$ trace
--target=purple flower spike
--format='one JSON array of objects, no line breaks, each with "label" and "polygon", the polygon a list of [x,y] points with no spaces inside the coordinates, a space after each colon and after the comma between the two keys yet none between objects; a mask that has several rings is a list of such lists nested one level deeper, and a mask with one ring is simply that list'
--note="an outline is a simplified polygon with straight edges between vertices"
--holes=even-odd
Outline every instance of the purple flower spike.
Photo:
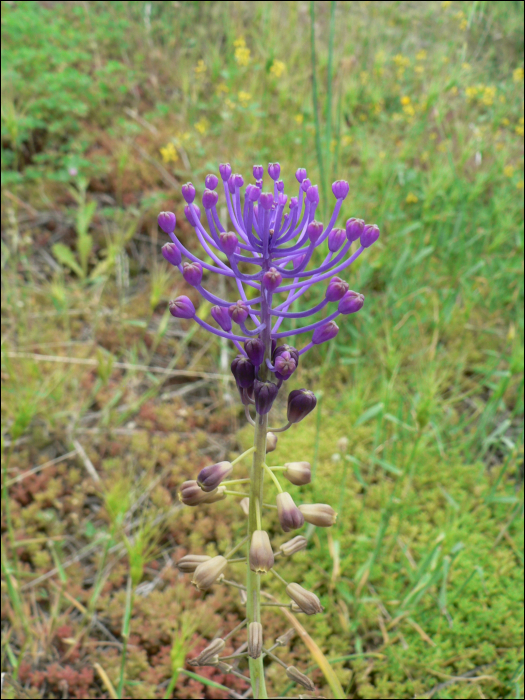
[{"label": "purple flower spike", "polygon": [[254,365],[255,367],[259,367],[263,363],[265,351],[265,347],[263,341],[259,338],[252,338],[245,342],[244,347],[248,357]]},{"label": "purple flower spike", "polygon": [[188,319],[194,318],[196,312],[193,304],[188,297],[183,295],[176,298],[176,299],[169,302],[169,308],[171,315],[177,318],[181,318]]},{"label": "purple flower spike", "polygon": [[290,201],[289,207],[291,211],[292,210],[298,206],[298,198],[296,197],[292,197]]},{"label": "purple flower spike", "polygon": [[215,306],[211,310],[212,317],[221,328],[226,332],[230,332],[232,328],[232,324],[228,311],[225,307]]},{"label": "purple flower spike", "polygon": [[217,204],[218,200],[218,193],[213,190],[206,189],[203,195],[202,202],[204,209],[208,210]]},{"label": "purple flower spike", "polygon": [[158,225],[164,232],[168,234],[172,233],[175,229],[176,223],[176,218],[174,213],[170,212],[161,212],[158,216]]},{"label": "purple flower spike", "polygon": [[279,379],[288,379],[293,373],[297,367],[297,363],[290,352],[286,351],[280,353],[275,361],[276,377]]},{"label": "purple flower spike", "polygon": [[182,274],[186,282],[192,286],[197,286],[201,283],[203,275],[203,269],[199,262],[185,262],[183,266],[183,270]]},{"label": "purple flower spike", "polygon": [[161,252],[164,258],[171,264],[175,266],[180,265],[182,259],[180,251],[174,243],[168,242],[162,247]]},{"label": "purple flower spike", "polygon": [[320,200],[319,196],[318,187],[317,185],[313,185],[315,186],[310,186],[306,192],[306,196],[308,200],[309,201],[313,204],[318,204]]},{"label": "purple flower spike", "polygon": [[339,328],[334,321],[330,321],[324,325],[316,328],[313,334],[312,339],[313,344],[321,344],[330,340],[334,338],[338,334]]},{"label": "purple flower spike", "polygon": [[234,232],[224,232],[220,234],[220,242],[223,252],[229,257],[234,254],[237,248],[238,244],[238,238]]},{"label": "purple flower spike", "polygon": [[288,397],[288,406],[287,413],[288,421],[292,423],[297,423],[303,420],[315,407],[317,403],[317,400],[313,392],[305,389],[291,391]]},{"label": "purple flower spike", "polygon": [[231,370],[234,377],[239,388],[249,388],[254,384],[255,376],[255,366],[248,358],[238,354],[231,363]]},{"label": "purple flower spike", "polygon": [[302,183],[303,181],[307,176],[307,172],[305,168],[300,168],[296,170],[295,176],[296,178],[299,183]]},{"label": "purple flower spike", "polygon": [[239,300],[233,305],[228,308],[228,312],[230,317],[235,323],[240,324],[245,322],[248,316],[249,312],[247,305],[243,301]]},{"label": "purple flower spike", "polygon": [[264,169],[262,165],[254,165],[253,168],[253,176],[255,180],[259,180],[263,178],[264,173]]},{"label": "purple flower spike", "polygon": [[331,231],[328,237],[328,247],[331,252],[335,252],[339,250],[342,246],[346,239],[346,233],[344,229],[336,228]]},{"label": "purple flower spike", "polygon": [[260,415],[264,415],[269,412],[278,393],[279,387],[271,382],[262,382],[255,378],[254,385],[254,394],[256,411]]},{"label": "purple flower spike", "polygon": [[205,186],[207,189],[214,190],[217,186],[219,181],[216,175],[214,174],[208,174],[205,179]]},{"label": "purple flower spike", "polygon": [[343,180],[336,180],[332,185],[332,191],[335,197],[339,200],[344,200],[349,192],[349,183]]},{"label": "purple flower spike", "polygon": [[263,192],[260,197],[260,203],[264,210],[269,210],[272,208],[273,202],[273,193]]},{"label": "purple flower spike", "polygon": [[234,174],[232,177],[237,188],[241,188],[244,184],[244,180],[241,174]]},{"label": "purple flower spike", "polygon": [[339,301],[345,294],[348,290],[348,284],[339,277],[333,277],[330,281],[326,291],[325,298],[330,302]]},{"label": "purple flower spike", "polygon": [[311,242],[315,244],[319,238],[322,233],[324,228],[322,223],[317,221],[312,221],[307,228],[307,234]]},{"label": "purple flower spike", "polygon": [[257,201],[260,197],[261,193],[261,190],[255,185],[250,184],[246,187],[245,194],[249,200],[253,202]]},{"label": "purple flower spike", "polygon": [[361,235],[360,241],[363,248],[367,248],[377,241],[380,235],[380,231],[377,225],[366,225]]},{"label": "purple flower spike", "polygon": [[220,164],[219,166],[219,170],[221,177],[223,181],[226,181],[230,178],[232,171],[231,165],[228,163],[224,164]]},{"label": "purple flower spike", "polygon": [[338,305],[338,311],[342,314],[350,314],[354,313],[358,311],[363,307],[364,303],[364,295],[350,290],[351,291],[347,291],[340,301]]},{"label": "purple flower spike", "polygon": [[271,179],[275,181],[279,179],[280,173],[280,164],[278,163],[270,163],[268,167],[268,174],[270,175]]},{"label": "purple flower spike", "polygon": [[195,198],[196,191],[195,188],[191,182],[187,182],[189,183],[184,184],[181,189],[183,197],[188,204],[192,204]]},{"label": "purple flower spike", "polygon": [[277,180],[276,183],[276,185],[278,192],[283,192],[284,190],[284,184],[283,180]]},{"label": "purple flower spike", "polygon": [[184,212],[187,219],[191,226],[195,226],[194,217],[196,214],[197,219],[200,220],[201,214],[200,209],[197,205],[193,204],[189,204],[184,208]]},{"label": "purple flower spike", "polygon": [[311,186],[311,182],[309,178],[307,178],[303,180],[301,184],[301,188],[305,193]]},{"label": "purple flower spike", "polygon": [[282,276],[273,266],[263,275],[262,279],[262,283],[266,290],[272,292],[276,290],[282,281]]},{"label": "purple flower spike", "polygon": [[347,238],[350,242],[354,242],[359,239],[364,229],[365,223],[362,219],[351,218],[346,221],[346,234]]}]

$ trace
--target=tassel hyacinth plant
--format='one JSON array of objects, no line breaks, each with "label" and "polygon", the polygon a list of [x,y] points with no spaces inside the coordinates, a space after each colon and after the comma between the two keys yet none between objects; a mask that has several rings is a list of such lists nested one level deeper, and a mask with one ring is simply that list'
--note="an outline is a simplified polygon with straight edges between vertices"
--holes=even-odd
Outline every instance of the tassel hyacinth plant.
[{"label": "tassel hyacinth plant", "polygon": [[[379,238],[379,228],[354,217],[347,220],[345,229],[334,227],[350,185],[341,179],[331,185],[337,203],[326,227],[314,218],[319,202],[318,185],[312,185],[304,168],[297,169],[298,195],[287,198],[278,163],[270,163],[267,170],[272,191],[263,191],[263,166],[253,166],[254,183],[244,187],[244,179],[227,164],[218,166],[233,230],[224,230],[217,212],[219,177],[207,175],[202,202],[208,230],[203,226],[201,208],[195,203],[196,189],[190,182],[182,186],[186,217],[203,248],[214,264],[204,262],[188,251],[175,234],[176,218],[172,212],[162,212],[157,219],[160,227],[172,240],[161,248],[164,258],[179,269],[187,283],[194,287],[205,300],[214,304],[211,314],[218,328],[197,317],[194,305],[187,296],[180,296],[169,304],[170,313],[177,318],[192,319],[208,331],[233,342],[239,353],[230,365],[248,421],[254,426],[254,445],[232,462],[225,461],[203,468],[195,479],[181,485],[179,500],[191,507],[240,494],[228,488],[234,484],[245,483],[249,489],[240,504],[247,518],[247,536],[224,556],[187,555],[177,564],[181,571],[193,574],[192,582],[199,590],[207,590],[223,577],[234,554],[247,549],[246,585],[237,584],[246,603],[246,618],[230,635],[247,626],[247,641],[234,656],[236,662],[246,656],[249,663],[250,679],[231,666],[232,657],[221,657],[226,639],[217,638],[193,661],[193,665],[213,665],[250,681],[254,698],[267,698],[263,658],[281,663],[290,679],[310,691],[316,689],[309,678],[273,654],[275,648],[286,643],[285,636],[266,646],[260,612],[268,598],[261,589],[261,577],[269,571],[281,581],[289,600],[279,604],[294,612],[313,615],[323,611],[318,597],[295,582],[288,583],[275,569],[275,560],[306,548],[307,539],[299,535],[282,545],[275,554],[263,521],[264,476],[272,480],[278,491],[276,506],[280,525],[285,532],[298,530],[307,522],[324,528],[333,525],[337,515],[329,504],[296,504],[277,477],[276,471],[295,486],[310,483],[311,467],[306,461],[291,462],[279,467],[267,467],[266,454],[276,448],[276,435],[304,419],[316,407],[315,393],[305,388],[293,389],[288,395],[286,426],[269,427],[269,415],[274,401],[293,376],[303,355],[315,345],[332,340],[338,333],[336,318],[360,311],[365,296],[352,290],[339,275]],[[238,290],[238,301],[221,299],[202,285],[204,270],[232,279]],[[289,312],[292,303],[314,285],[326,283],[325,300],[307,311]],[[229,480],[236,462],[252,454],[249,477]],[[311,323],[306,319],[327,306],[336,308],[322,320]],[[306,323],[297,329],[282,330],[281,325],[291,318]],[[311,264],[315,251],[327,247],[324,259],[318,267]],[[295,337],[307,334],[311,338],[297,350]],[[244,272],[248,264],[256,271]],[[293,346],[284,341],[294,338]]]}]

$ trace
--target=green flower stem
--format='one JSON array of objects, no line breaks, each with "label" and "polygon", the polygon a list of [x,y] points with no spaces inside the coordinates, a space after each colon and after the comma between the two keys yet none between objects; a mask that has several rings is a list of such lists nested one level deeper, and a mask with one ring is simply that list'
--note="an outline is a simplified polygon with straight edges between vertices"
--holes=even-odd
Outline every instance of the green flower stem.
[{"label": "green flower stem", "polygon": [[280,493],[284,492],[277,478],[266,464],[263,464],[264,469],[269,473],[277,488],[279,492]]},{"label": "green flower stem", "polygon": [[243,498],[248,496],[248,494],[243,492],[239,492],[230,490],[225,490],[224,494],[225,493],[229,495],[239,496],[239,497]]},{"label": "green flower stem", "polygon": [[227,554],[223,556],[227,559],[237,552],[246,542],[248,538],[248,536],[246,536]]},{"label": "green flower stem", "polygon": [[220,484],[224,486],[227,485],[231,485],[243,483],[247,483],[251,480],[249,478],[245,478],[243,479],[239,479],[233,480],[225,481]]},{"label": "green flower stem", "polygon": [[232,467],[233,466],[242,459],[255,451],[255,446],[252,446],[247,450],[236,458],[236,459],[231,462]]},{"label": "green flower stem", "polygon": [[274,568],[270,569],[270,571],[286,586],[288,586],[288,584],[277,572]]}]

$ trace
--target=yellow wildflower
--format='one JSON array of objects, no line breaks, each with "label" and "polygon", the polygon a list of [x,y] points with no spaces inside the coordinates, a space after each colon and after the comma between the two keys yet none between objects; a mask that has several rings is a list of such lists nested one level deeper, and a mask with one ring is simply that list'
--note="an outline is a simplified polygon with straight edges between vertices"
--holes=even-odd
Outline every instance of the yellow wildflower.
[{"label": "yellow wildflower", "polygon": [[294,118],[296,122],[298,125],[302,125],[304,120],[304,118],[303,114],[296,114]]},{"label": "yellow wildflower", "polygon": [[447,152],[447,146],[446,142],[443,142],[438,145],[438,149],[439,151],[444,153]]},{"label": "yellow wildflower", "polygon": [[442,61],[444,64],[448,64],[450,62],[450,58],[448,56],[444,56],[442,57]]},{"label": "yellow wildflower", "polygon": [[515,170],[514,166],[509,164],[510,165],[505,166],[503,170],[503,174],[508,178],[512,178],[514,174]]},{"label": "yellow wildflower", "polygon": [[202,59],[200,59],[197,64],[194,70],[197,75],[199,75],[205,73],[207,69],[206,65]]},{"label": "yellow wildflower", "polygon": [[462,68],[467,71],[471,70],[471,64],[470,64],[466,62],[462,63]]},{"label": "yellow wildflower", "polygon": [[459,26],[460,30],[465,31],[468,27],[468,23],[467,19],[462,19]]},{"label": "yellow wildflower", "polygon": [[505,147],[503,143],[497,143],[496,146],[496,150],[498,151],[502,151],[504,148]]},{"label": "yellow wildflower", "polygon": [[444,9],[448,8],[452,4],[452,0],[443,0],[441,4],[442,8]]},{"label": "yellow wildflower", "polygon": [[477,97],[478,92],[478,88],[474,86],[470,86],[466,88],[465,93],[468,99],[473,100]]},{"label": "yellow wildflower", "polygon": [[516,183],[517,190],[523,190],[524,188],[524,182],[525,181],[521,180]]},{"label": "yellow wildflower", "polygon": [[354,139],[351,135],[346,134],[342,136],[341,143],[342,147],[346,147],[352,143],[353,143]]},{"label": "yellow wildflower", "polygon": [[363,122],[367,121],[367,115],[362,113],[359,115],[359,119]]},{"label": "yellow wildflower", "polygon": [[237,96],[238,96],[239,103],[240,103],[242,107],[247,107],[251,98],[252,97],[250,93],[243,91],[239,91]]},{"label": "yellow wildflower", "polygon": [[401,104],[405,106],[410,104],[411,102],[411,98],[408,96],[405,96],[401,97]]},{"label": "yellow wildflower", "polygon": [[524,69],[525,68],[521,67],[520,68],[516,68],[513,72],[513,78],[514,82],[522,82],[524,79]]},{"label": "yellow wildflower", "polygon": [[238,39],[234,44],[236,47],[234,54],[236,62],[241,66],[244,67],[248,66],[251,58],[251,53],[249,48],[247,48],[244,39]]},{"label": "yellow wildflower", "polygon": [[465,13],[461,10],[456,13],[455,12],[455,17],[460,20],[464,18],[465,18]]},{"label": "yellow wildflower", "polygon": [[414,117],[415,115],[415,109],[413,105],[411,104],[407,104],[403,106],[403,111],[406,115],[410,117]]},{"label": "yellow wildflower", "polygon": [[238,37],[233,43],[235,47],[245,47],[246,45],[245,39],[242,37]]},{"label": "yellow wildflower", "polygon": [[415,67],[415,72],[419,74],[425,73],[424,72],[426,67],[419,65]]},{"label": "yellow wildflower", "polygon": [[225,106],[229,109],[234,109],[236,106],[234,102],[231,99],[227,98],[224,101]]},{"label": "yellow wildflower", "polygon": [[423,151],[420,157],[421,162],[424,163],[429,161],[429,152],[427,151]]},{"label": "yellow wildflower", "polygon": [[173,143],[169,142],[168,144],[160,149],[161,156],[164,163],[175,162],[179,159],[179,157],[175,147]]},{"label": "yellow wildflower", "polygon": [[270,69],[270,73],[272,73],[275,77],[279,78],[284,72],[286,68],[285,63],[281,61],[276,59],[277,60],[274,60]]},{"label": "yellow wildflower", "polygon": [[432,140],[436,140],[437,138],[437,134],[434,132],[433,131],[430,135],[430,139]]},{"label": "yellow wildflower", "polygon": [[216,86],[216,90],[217,94],[228,93],[229,91],[229,89],[227,85],[223,82],[221,83],[220,83]]},{"label": "yellow wildflower", "polygon": [[411,204],[413,203],[417,203],[419,200],[417,196],[413,193],[411,192],[407,195],[406,199],[406,203]]},{"label": "yellow wildflower", "polygon": [[521,123],[521,125],[517,125],[515,128],[515,133],[520,136],[523,136],[524,134],[524,127]]},{"label": "yellow wildflower", "polygon": [[482,102],[487,106],[493,105],[495,98],[497,90],[495,86],[487,86],[484,90],[482,98]]},{"label": "yellow wildflower", "polygon": [[385,151],[380,151],[378,155],[379,155],[380,159],[384,160],[385,159],[387,154],[386,153]]},{"label": "yellow wildflower", "polygon": [[394,63],[400,68],[405,68],[409,67],[411,62],[409,57],[407,57],[401,54],[397,54],[393,59]]},{"label": "yellow wildflower", "polygon": [[427,56],[427,51],[422,49],[416,55],[416,60],[418,61],[422,61],[426,60]]},{"label": "yellow wildflower", "polygon": [[509,126],[510,122],[510,120],[509,119],[505,117],[506,118],[502,118],[501,122],[503,126]]},{"label": "yellow wildflower", "polygon": [[195,128],[201,135],[205,135],[208,130],[209,126],[209,122],[204,118],[203,118],[196,123],[195,124]]}]

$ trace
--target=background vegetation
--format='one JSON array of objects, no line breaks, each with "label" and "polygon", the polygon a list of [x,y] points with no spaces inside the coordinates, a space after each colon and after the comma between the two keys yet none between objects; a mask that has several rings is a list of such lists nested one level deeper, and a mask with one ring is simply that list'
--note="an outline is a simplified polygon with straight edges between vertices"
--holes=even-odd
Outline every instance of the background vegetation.
[{"label": "background vegetation", "polygon": [[[302,580],[321,597],[327,614],[301,621],[325,653],[350,698],[523,698],[523,3],[507,1],[429,2],[6,2],[2,2],[2,671],[6,672],[3,697],[220,698],[228,694],[179,670],[214,634],[232,629],[244,616],[236,593],[218,586],[203,599],[172,566],[186,552],[224,553],[242,530],[240,508],[227,501],[199,510],[178,507],[176,487],[202,466],[234,454],[250,439],[228,376],[231,353],[216,339],[168,315],[167,300],[192,291],[161,258],[157,211],[174,209],[186,245],[198,249],[182,214],[180,184],[189,179],[202,188],[204,176],[226,160],[247,177],[254,163],[279,160],[287,185],[300,165],[328,192],[333,173],[351,182],[341,221],[356,215],[381,226],[382,239],[348,274],[351,287],[367,295],[364,310],[343,324],[337,340],[309,355],[293,385],[313,387],[319,398],[317,413],[281,438],[271,464],[308,459],[316,471],[309,498],[334,504],[341,515],[330,532],[308,529],[309,548],[288,564],[288,578]],[[298,638],[285,653],[302,670],[309,669],[323,696],[333,693]],[[268,672],[273,695],[294,695],[281,668],[272,665]],[[199,668],[200,675],[241,692],[248,686],[234,677]],[[287,628],[279,612],[266,616],[267,638]],[[317,104],[312,98],[312,38],[315,46]],[[295,303],[311,307],[323,289]],[[268,522],[277,542],[281,536],[271,510]]]}]

